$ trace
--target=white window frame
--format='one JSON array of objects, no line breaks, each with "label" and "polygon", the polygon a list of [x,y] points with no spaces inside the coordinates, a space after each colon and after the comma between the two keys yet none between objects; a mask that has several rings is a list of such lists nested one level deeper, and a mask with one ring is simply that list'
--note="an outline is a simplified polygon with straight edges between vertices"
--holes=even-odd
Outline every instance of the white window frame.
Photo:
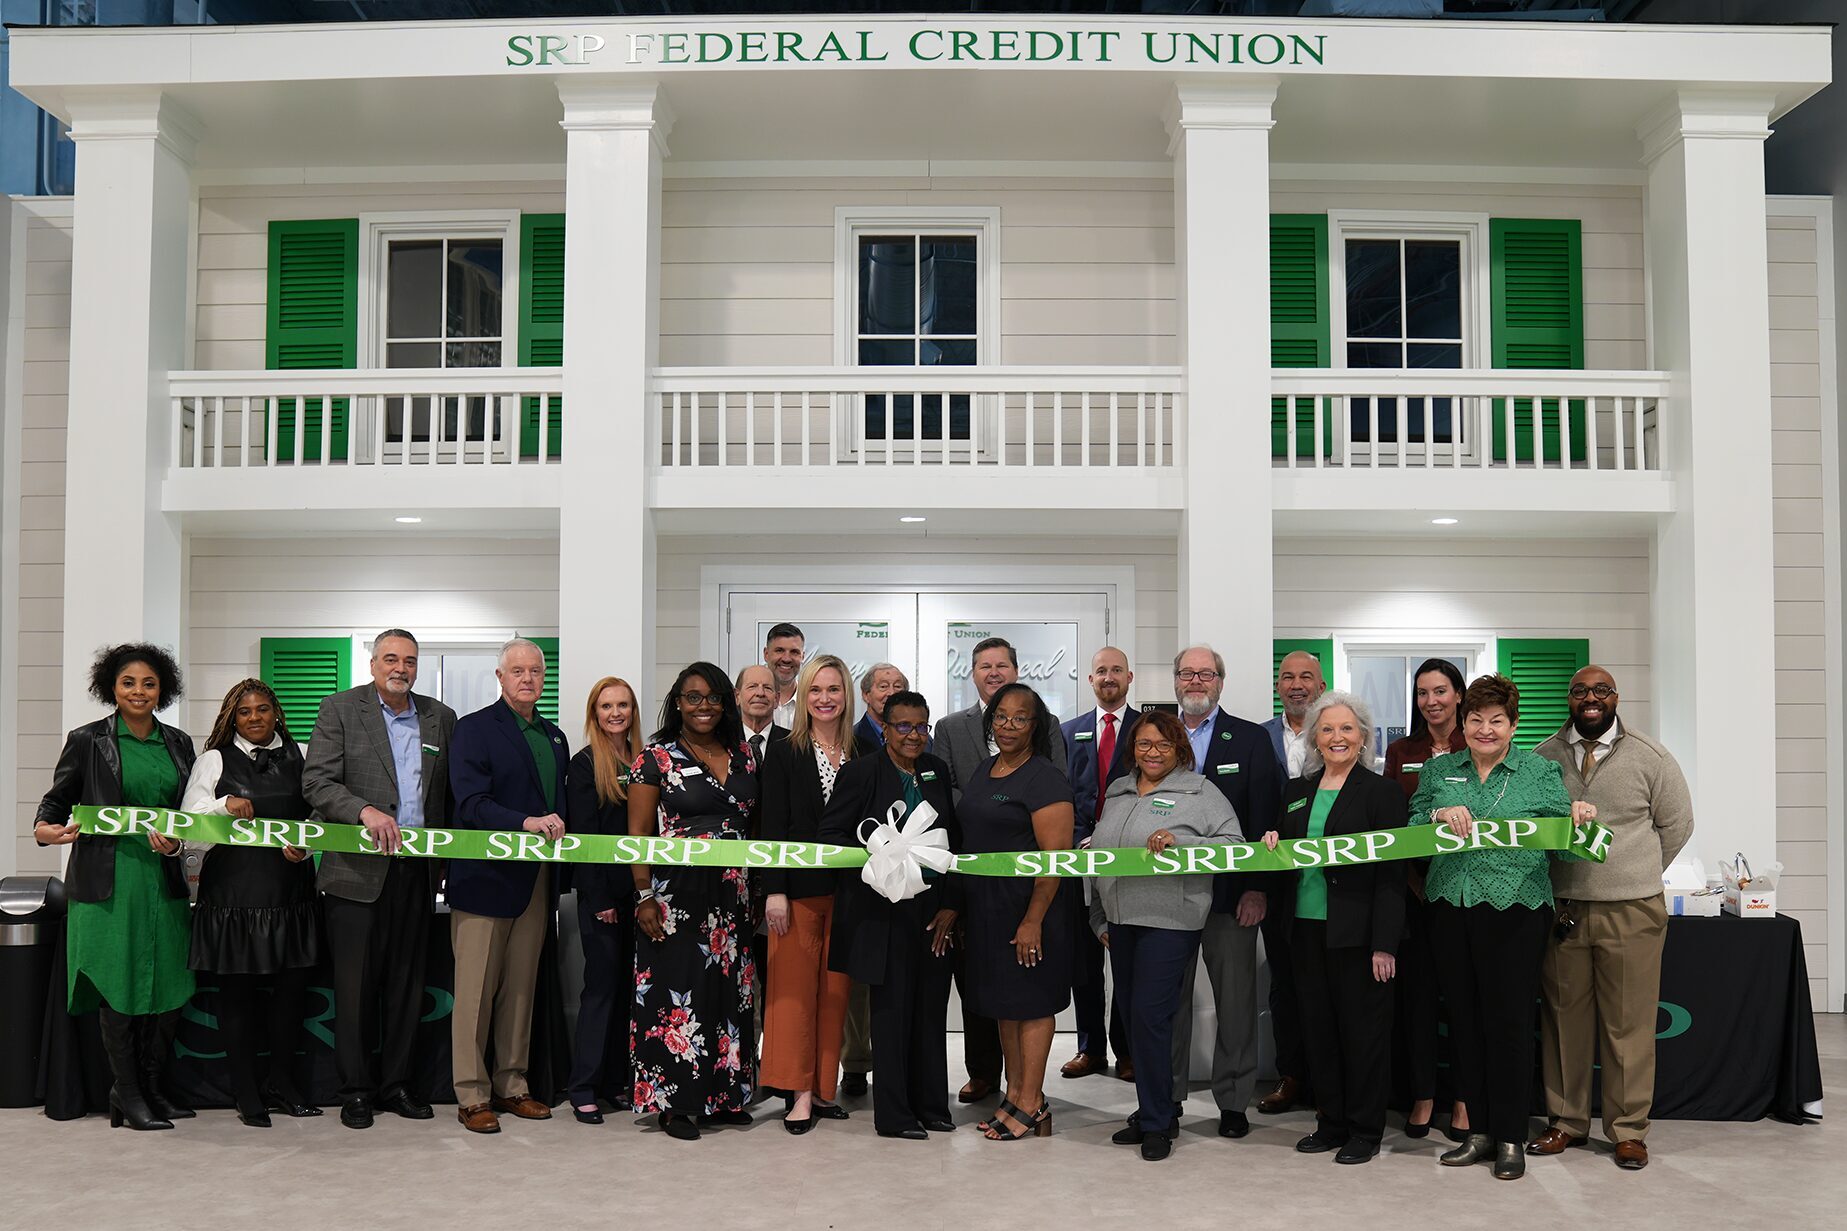
[{"label": "white window frame", "polygon": [[[1489,246],[1489,216],[1483,212],[1411,212],[1354,209],[1329,211],[1329,290],[1331,357],[1334,370],[1352,371],[1347,362],[1347,342],[1345,244],[1348,239],[1418,240],[1429,239],[1460,241],[1462,370],[1483,368],[1491,333],[1491,256]],[[1351,441],[1351,423],[1344,415],[1340,430],[1348,457],[1369,458],[1376,444],[1381,457],[1395,456],[1402,447],[1420,456],[1432,448],[1439,463],[1450,461],[1457,445],[1398,441],[1387,443]],[[1461,444],[1465,461],[1475,458],[1478,445],[1465,431]],[[1456,398],[1454,425],[1459,433],[1469,421]]]},{"label": "white window frame", "polygon": [[[1472,665],[1464,674],[1465,682],[1496,670],[1497,635],[1489,630],[1449,629],[1395,630],[1355,635],[1334,634],[1335,678],[1330,687],[1351,691],[1353,684],[1351,656],[1442,656],[1450,654],[1467,655]],[[1378,723],[1383,716],[1375,714],[1373,720]]]},{"label": "white window frame", "polygon": [[[887,233],[974,234],[977,245],[977,293],[976,368],[997,364],[1000,349],[1001,291],[1000,260],[1001,210],[996,206],[861,205],[835,207],[834,364],[842,368],[857,368],[858,260],[860,237]],[[856,455],[863,444],[864,420],[860,395],[838,398],[834,407],[834,439],[846,442],[849,455]],[[994,449],[992,399],[970,398],[971,433],[978,456],[991,457]],[[941,448],[928,441],[915,442],[926,456]],[[921,423],[921,406],[913,422]]]}]

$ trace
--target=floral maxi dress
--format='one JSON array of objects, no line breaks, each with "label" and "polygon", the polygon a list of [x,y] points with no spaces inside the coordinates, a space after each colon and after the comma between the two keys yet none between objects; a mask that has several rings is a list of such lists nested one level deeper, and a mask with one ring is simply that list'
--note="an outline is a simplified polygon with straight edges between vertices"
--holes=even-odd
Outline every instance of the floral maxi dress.
[{"label": "floral maxi dress", "polygon": [[[664,937],[656,942],[637,930],[633,1011],[630,1027],[634,1111],[694,1116],[747,1109],[756,1073],[751,902],[747,874],[742,868],[656,867],[651,881],[662,913]],[[634,767],[633,780],[659,789],[658,828],[662,838],[747,839],[758,792],[757,766],[746,744],[733,750],[726,782],[720,785],[692,754],[677,744],[647,746]]]}]

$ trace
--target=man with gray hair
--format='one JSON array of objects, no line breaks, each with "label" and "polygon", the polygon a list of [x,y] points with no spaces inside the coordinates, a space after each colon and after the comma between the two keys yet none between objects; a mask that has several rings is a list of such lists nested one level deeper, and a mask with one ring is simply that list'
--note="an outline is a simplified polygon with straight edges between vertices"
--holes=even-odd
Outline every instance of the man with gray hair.
[{"label": "man with gray hair", "polygon": [[879,662],[868,667],[860,677],[863,713],[853,732],[857,739],[869,749],[882,747],[885,743],[883,716],[885,701],[892,693],[909,689],[909,682],[901,668],[891,662]]},{"label": "man with gray hair", "polygon": [[[363,826],[382,854],[324,853],[317,873],[333,970],[335,1049],[342,1123],[357,1130],[372,1126],[375,1107],[412,1119],[430,1119],[434,1111],[410,1086],[416,1030],[423,1014],[426,939],[433,914],[437,868],[433,860],[388,858],[402,845],[402,830],[449,821],[448,754],[457,716],[448,706],[413,691],[418,669],[418,642],[411,633],[394,627],[379,634],[371,646],[369,683],[325,697],[319,707],[302,774],[303,793],[317,821]],[[375,1044],[380,1054],[376,1071],[371,1060]]]},{"label": "man with gray hair", "polygon": [[[452,1066],[459,1121],[472,1133],[498,1133],[500,1111],[525,1119],[550,1119],[550,1107],[530,1094],[527,1078],[536,976],[546,934],[551,929],[558,888],[547,864],[534,861],[455,860],[450,863],[447,883],[455,973],[452,1030]],[[555,844],[566,832],[558,810],[565,800],[569,749],[561,729],[537,711],[548,669],[542,649],[531,641],[515,637],[502,647],[496,672],[502,695],[493,704],[460,720],[455,727],[450,770],[458,826],[479,830],[524,832]],[[491,1071],[484,1051],[491,1027],[495,1055]]]}]

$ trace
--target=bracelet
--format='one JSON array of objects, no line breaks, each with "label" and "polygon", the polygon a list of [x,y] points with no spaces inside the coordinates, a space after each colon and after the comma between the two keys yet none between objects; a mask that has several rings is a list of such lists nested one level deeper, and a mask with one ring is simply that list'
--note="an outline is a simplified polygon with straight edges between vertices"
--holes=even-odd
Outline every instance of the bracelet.
[{"label": "bracelet", "polygon": [[636,898],[637,904],[656,900],[657,895],[655,890],[650,888],[643,890],[636,890]]}]

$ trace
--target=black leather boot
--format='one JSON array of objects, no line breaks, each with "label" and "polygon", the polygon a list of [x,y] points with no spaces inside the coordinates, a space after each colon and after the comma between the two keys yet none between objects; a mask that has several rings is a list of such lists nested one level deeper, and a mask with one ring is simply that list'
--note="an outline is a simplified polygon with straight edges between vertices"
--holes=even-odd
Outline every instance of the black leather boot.
[{"label": "black leather boot", "polygon": [[109,1097],[111,1127],[119,1127],[125,1123],[133,1129],[142,1131],[174,1128],[171,1120],[157,1114],[151,1109],[142,1092],[138,1020],[104,1006],[99,1009],[102,1038],[114,1081]]},{"label": "black leather boot", "polygon": [[173,1120],[195,1117],[196,1112],[171,1100],[165,1093],[164,1079],[168,1061],[171,1057],[180,1015],[179,1009],[142,1018],[141,1089],[149,1108],[164,1119]]}]

